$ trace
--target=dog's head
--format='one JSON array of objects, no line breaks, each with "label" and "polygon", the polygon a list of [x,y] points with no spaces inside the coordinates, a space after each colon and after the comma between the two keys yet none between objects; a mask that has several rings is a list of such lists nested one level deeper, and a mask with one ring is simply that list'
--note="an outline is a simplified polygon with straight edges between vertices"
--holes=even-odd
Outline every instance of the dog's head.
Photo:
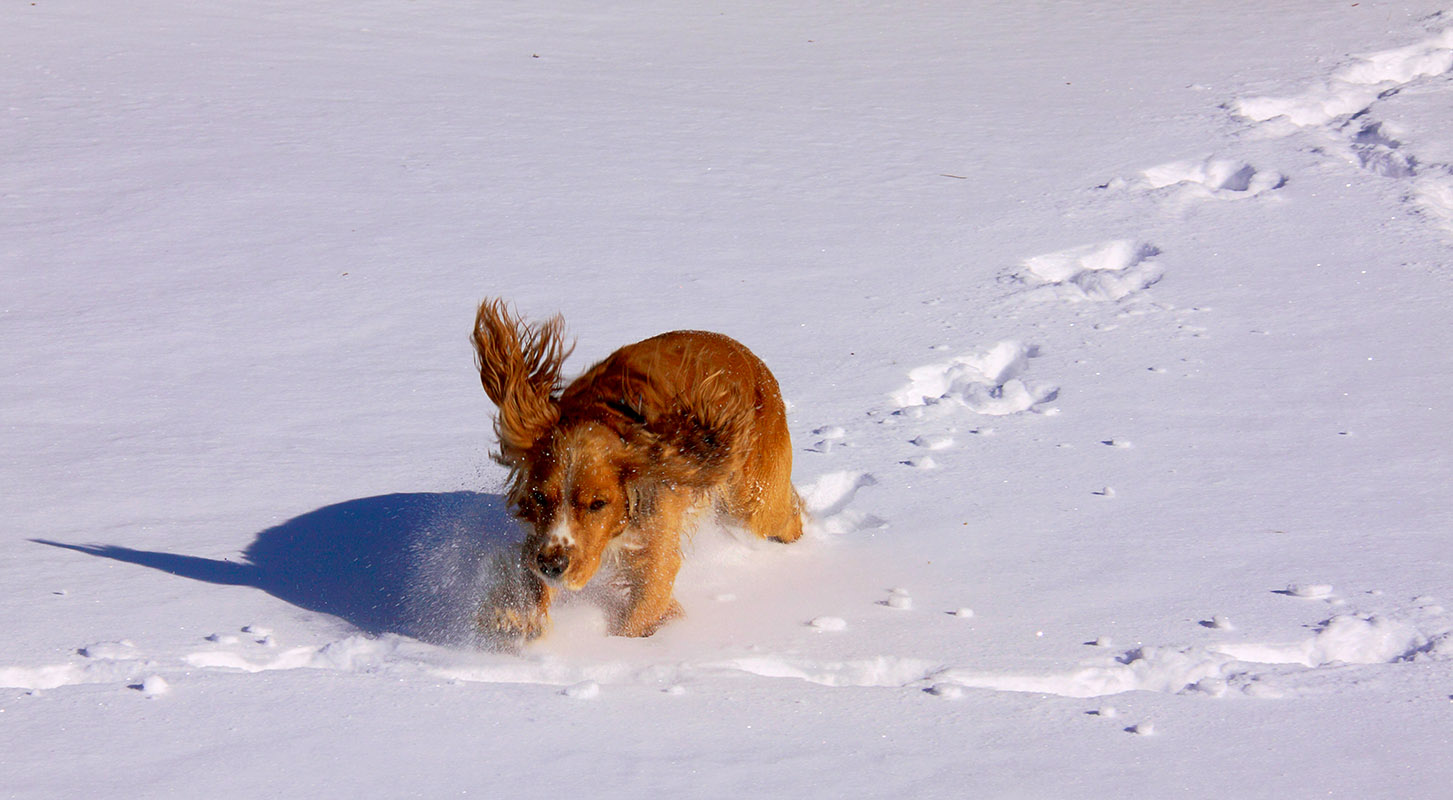
[{"label": "dog's head", "polygon": [[511,469],[509,499],[518,516],[531,525],[525,548],[525,566],[551,582],[573,589],[582,589],[598,570],[606,547],[626,530],[632,513],[626,491],[640,471],[630,449],[617,431],[594,423],[561,425],[561,368],[570,348],[563,343],[563,325],[558,317],[533,326],[512,315],[500,300],[481,303],[472,336],[483,388],[498,408],[494,426],[500,449],[493,458]]},{"label": "dog's head", "polygon": [[640,506],[639,469],[635,455],[616,432],[599,424],[587,423],[553,431],[532,451],[535,456],[520,470],[510,497],[517,514],[531,526],[525,544],[526,566],[547,580],[575,591],[583,588],[598,571],[608,546],[626,531]]}]

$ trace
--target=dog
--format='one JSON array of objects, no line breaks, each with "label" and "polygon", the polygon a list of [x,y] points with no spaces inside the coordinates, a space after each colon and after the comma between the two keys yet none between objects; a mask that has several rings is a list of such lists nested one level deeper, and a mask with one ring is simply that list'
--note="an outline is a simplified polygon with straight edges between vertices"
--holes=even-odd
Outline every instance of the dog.
[{"label": "dog", "polygon": [[607,565],[622,601],[609,614],[610,634],[629,637],[649,637],[664,623],[684,613],[672,592],[682,560],[682,539],[698,516],[711,509],[761,538],[790,544],[803,536],[803,503],[791,483],[792,451],[785,410],[777,382],[765,364],[745,346],[723,334],[701,331],[672,331],[621,348],[565,386],[561,366],[573,348],[565,344],[560,316],[532,325],[512,313],[500,299],[487,299],[478,307],[472,337],[481,384],[498,411],[493,424],[499,448],[492,458],[508,468],[507,503],[527,527],[515,580],[500,585],[479,611],[479,624],[485,636],[513,641],[533,639],[547,632],[550,604],[559,590],[581,591]]}]

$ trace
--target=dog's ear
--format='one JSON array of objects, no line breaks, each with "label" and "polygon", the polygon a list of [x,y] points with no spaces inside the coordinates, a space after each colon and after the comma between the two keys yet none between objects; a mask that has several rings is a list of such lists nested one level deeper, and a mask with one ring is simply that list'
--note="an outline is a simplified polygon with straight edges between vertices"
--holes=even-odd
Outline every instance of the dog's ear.
[{"label": "dog's ear", "polygon": [[510,312],[501,299],[483,301],[478,310],[472,336],[481,382],[486,393],[499,409],[494,426],[501,450],[496,459],[512,467],[520,464],[529,448],[559,419],[558,395],[561,389],[561,369],[572,348],[563,342],[563,319],[557,316],[538,324],[528,324]]}]

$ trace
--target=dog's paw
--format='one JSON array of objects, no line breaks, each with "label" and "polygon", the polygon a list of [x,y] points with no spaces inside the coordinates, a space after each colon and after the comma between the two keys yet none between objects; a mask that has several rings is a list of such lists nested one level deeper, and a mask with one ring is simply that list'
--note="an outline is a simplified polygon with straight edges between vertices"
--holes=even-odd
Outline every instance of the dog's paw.
[{"label": "dog's paw", "polygon": [[547,615],[535,609],[527,609],[507,604],[493,604],[482,608],[477,618],[477,623],[481,633],[489,642],[498,645],[516,645],[539,638],[548,630],[549,620]]},{"label": "dog's paw", "polygon": [[685,616],[685,612],[682,606],[673,598],[666,610],[658,617],[654,619],[643,617],[638,613],[627,614],[612,627],[611,634],[616,636],[642,638],[651,636],[663,625],[671,621]]}]

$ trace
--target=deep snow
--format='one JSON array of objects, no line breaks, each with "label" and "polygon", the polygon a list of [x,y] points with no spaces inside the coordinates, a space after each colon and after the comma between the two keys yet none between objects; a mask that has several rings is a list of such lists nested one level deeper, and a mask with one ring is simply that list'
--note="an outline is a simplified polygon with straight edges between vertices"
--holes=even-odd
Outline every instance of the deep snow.
[{"label": "deep snow", "polygon": [[[1430,3],[1142,4],[661,4],[223,3],[142,2],[115,9],[45,0],[0,8],[1,127],[1,457],[0,791],[9,796],[324,797],[793,794],[828,797],[1439,796],[1452,781],[1453,627],[1450,299],[1453,294],[1453,13]],[[799,484],[816,517],[803,543],[769,547],[709,524],[692,536],[678,594],[689,614],[646,641],[608,638],[588,596],[560,610],[554,633],[517,654],[478,650],[467,620],[498,555],[513,541],[465,332],[485,294],[511,297],[527,315],[562,312],[578,340],[576,370],[623,344],[670,328],[715,328],[745,341],[774,369],[789,400]]]}]

